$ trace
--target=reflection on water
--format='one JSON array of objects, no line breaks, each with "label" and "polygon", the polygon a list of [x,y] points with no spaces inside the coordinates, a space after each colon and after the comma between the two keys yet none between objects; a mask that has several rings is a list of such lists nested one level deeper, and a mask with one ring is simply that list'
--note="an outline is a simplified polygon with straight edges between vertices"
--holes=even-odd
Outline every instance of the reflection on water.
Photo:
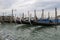
[{"label": "reflection on water", "polygon": [[19,24],[12,24],[14,23],[10,24],[6,23],[5,24],[1,24],[0,27],[0,40],[60,40],[60,26],[55,26],[57,27],[57,31],[55,27],[51,26],[35,26],[31,25]]}]

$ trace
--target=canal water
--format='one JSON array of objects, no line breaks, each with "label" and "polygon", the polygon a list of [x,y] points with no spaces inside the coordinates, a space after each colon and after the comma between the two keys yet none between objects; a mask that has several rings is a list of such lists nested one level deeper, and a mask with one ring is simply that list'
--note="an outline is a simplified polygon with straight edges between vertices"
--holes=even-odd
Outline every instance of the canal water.
[{"label": "canal water", "polygon": [[2,24],[0,24],[0,40],[60,40],[60,26],[35,26],[22,24],[16,24],[10,23],[12,24],[6,23]]}]

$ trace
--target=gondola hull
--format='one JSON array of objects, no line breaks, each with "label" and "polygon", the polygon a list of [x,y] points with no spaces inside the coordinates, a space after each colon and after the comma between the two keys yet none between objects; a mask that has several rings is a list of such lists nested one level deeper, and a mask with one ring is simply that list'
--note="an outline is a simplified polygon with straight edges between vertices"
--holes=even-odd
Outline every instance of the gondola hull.
[{"label": "gondola hull", "polygon": [[21,20],[22,24],[31,24],[29,23],[31,22],[27,21],[22,20],[22,22]]},{"label": "gondola hull", "polygon": [[33,21],[31,21],[32,25],[37,25],[48,26],[60,25],[60,22],[54,23],[56,22],[47,22],[49,23],[45,22],[41,21],[43,22]]}]

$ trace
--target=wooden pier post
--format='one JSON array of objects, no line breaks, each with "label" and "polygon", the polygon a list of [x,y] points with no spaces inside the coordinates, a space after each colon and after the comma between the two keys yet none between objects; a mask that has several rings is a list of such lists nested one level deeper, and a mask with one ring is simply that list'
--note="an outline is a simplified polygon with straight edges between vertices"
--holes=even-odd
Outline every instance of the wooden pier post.
[{"label": "wooden pier post", "polygon": [[28,20],[30,23],[30,18],[29,11],[28,12]]},{"label": "wooden pier post", "polygon": [[32,26],[31,21],[31,15],[29,14],[29,10],[28,13],[28,17],[29,15],[28,20]]},{"label": "wooden pier post", "polygon": [[58,23],[57,13],[57,8],[55,8],[55,20],[57,20],[55,23]]},{"label": "wooden pier post", "polygon": [[30,23],[32,26],[31,19],[32,13],[31,15],[30,13]]},{"label": "wooden pier post", "polygon": [[51,22],[50,17],[50,13],[48,11],[48,15],[49,25]]},{"label": "wooden pier post", "polygon": [[13,8],[12,11],[12,16],[10,18],[10,23],[14,22],[13,21]]},{"label": "wooden pier post", "polygon": [[[15,19],[15,25],[16,23],[16,18]],[[16,13],[15,16],[16,17]]]},{"label": "wooden pier post", "polygon": [[24,20],[24,12],[22,15],[22,19],[20,20]]},{"label": "wooden pier post", "polygon": [[4,14],[4,12],[2,18],[2,23],[4,23],[4,18],[5,20]]},{"label": "wooden pier post", "polygon": [[14,18],[13,13],[13,8],[12,11],[12,23],[14,21],[13,16]]},{"label": "wooden pier post", "polygon": [[50,19],[50,13],[48,11],[48,19]]},{"label": "wooden pier post", "polygon": [[36,10],[34,10],[34,15],[35,21],[37,21]]},{"label": "wooden pier post", "polygon": [[20,16],[20,22],[22,25],[22,16]]},{"label": "wooden pier post", "polygon": [[44,19],[44,9],[42,9],[42,12],[41,19]]}]

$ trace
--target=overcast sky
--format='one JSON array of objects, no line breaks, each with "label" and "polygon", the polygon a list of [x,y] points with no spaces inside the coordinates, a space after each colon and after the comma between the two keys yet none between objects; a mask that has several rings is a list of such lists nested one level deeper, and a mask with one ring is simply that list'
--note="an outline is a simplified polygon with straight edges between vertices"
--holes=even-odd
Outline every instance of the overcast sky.
[{"label": "overcast sky", "polygon": [[21,12],[25,10],[25,11],[30,10],[34,10],[34,9],[38,10],[45,9],[47,12],[49,10],[50,11],[54,10],[55,7],[59,8],[58,9],[58,13],[60,9],[60,0],[0,0],[0,12],[4,11],[9,10],[15,9],[19,11],[17,12]]}]

